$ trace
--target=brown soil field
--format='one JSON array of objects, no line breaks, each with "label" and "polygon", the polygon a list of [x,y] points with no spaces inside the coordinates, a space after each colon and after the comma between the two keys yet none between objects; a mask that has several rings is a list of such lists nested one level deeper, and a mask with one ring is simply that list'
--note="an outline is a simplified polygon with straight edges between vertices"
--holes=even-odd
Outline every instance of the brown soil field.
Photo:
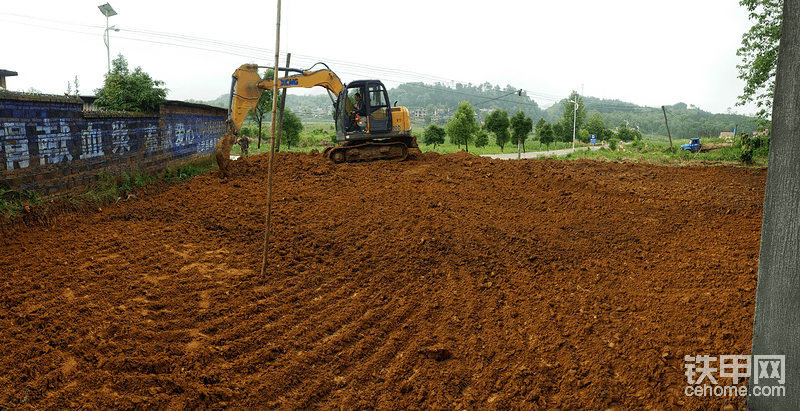
[{"label": "brown soil field", "polygon": [[195,410],[200,409],[277,410],[698,410],[741,409],[742,398],[686,397],[685,355],[750,354],[762,210],[766,170],[734,167],[667,167],[630,163],[542,160],[504,161],[462,154],[424,154],[410,161],[333,166],[318,154],[276,154],[267,275],[261,276],[267,191],[267,156],[233,161],[231,178],[222,179],[213,171],[181,184],[144,189],[131,198],[100,209],[56,217],[43,224],[5,229],[0,242],[0,410]]}]

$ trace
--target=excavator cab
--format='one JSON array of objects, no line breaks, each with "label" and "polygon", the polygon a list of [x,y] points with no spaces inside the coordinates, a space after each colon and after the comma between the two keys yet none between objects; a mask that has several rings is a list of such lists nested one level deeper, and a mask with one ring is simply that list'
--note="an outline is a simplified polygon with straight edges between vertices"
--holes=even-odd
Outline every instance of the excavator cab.
[{"label": "excavator cab", "polygon": [[383,83],[378,80],[359,80],[349,84],[340,91],[334,106],[336,131],[338,146],[327,148],[322,155],[335,163],[348,163],[384,160],[403,161],[408,155],[409,149],[418,148],[415,137],[411,135],[411,126],[407,108],[403,107],[393,107],[389,104],[388,93]]},{"label": "excavator cab", "polygon": [[335,119],[337,134],[337,140],[341,143],[379,138],[388,133],[392,130],[391,107],[389,103],[387,91],[383,83],[377,80],[359,80],[349,84],[339,93]]}]

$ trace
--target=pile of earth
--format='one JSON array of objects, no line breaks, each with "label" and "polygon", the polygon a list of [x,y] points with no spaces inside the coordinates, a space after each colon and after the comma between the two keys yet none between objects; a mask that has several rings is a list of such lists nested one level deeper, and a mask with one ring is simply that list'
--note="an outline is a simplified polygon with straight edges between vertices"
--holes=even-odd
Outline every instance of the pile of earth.
[{"label": "pile of earth", "polygon": [[52,219],[47,226],[23,226],[3,231],[0,243],[0,409],[165,410],[200,409],[380,409],[685,410],[740,409],[741,397],[686,397],[685,355],[749,354],[750,350],[762,209],[766,170],[734,167],[667,167],[627,163],[543,160],[504,161],[463,154],[425,154],[412,161],[333,165],[317,154],[276,154],[270,234],[265,275],[261,276],[268,183],[266,155],[234,161],[230,179],[209,172],[182,184],[144,190],[109,207]]}]

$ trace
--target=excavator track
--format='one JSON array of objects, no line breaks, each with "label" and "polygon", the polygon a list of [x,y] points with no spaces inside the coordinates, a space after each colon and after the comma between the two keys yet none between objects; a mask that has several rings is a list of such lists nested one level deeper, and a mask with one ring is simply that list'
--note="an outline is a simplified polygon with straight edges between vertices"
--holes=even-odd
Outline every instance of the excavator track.
[{"label": "excavator track", "polygon": [[345,163],[353,163],[375,161],[379,160],[392,161],[402,161],[406,159],[408,155],[408,146],[401,142],[393,142],[385,143],[370,142],[348,146],[329,147],[323,151],[323,156],[336,164]]}]

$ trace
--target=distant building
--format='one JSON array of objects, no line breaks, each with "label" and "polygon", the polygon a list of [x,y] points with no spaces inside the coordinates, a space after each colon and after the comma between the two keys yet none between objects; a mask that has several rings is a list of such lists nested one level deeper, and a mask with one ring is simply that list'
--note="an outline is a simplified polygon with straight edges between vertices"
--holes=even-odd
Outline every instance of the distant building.
[{"label": "distant building", "polygon": [[19,75],[18,74],[17,72],[8,70],[0,69],[0,88],[5,89],[7,89],[6,82],[6,77],[15,76]]},{"label": "distant building", "polygon": [[734,132],[720,132],[719,137],[721,139],[732,139],[735,137]]},{"label": "distant building", "polygon": [[97,96],[90,95],[92,96],[80,96],[80,97],[83,102],[83,111],[102,111],[95,103],[96,99],[97,101]]}]

